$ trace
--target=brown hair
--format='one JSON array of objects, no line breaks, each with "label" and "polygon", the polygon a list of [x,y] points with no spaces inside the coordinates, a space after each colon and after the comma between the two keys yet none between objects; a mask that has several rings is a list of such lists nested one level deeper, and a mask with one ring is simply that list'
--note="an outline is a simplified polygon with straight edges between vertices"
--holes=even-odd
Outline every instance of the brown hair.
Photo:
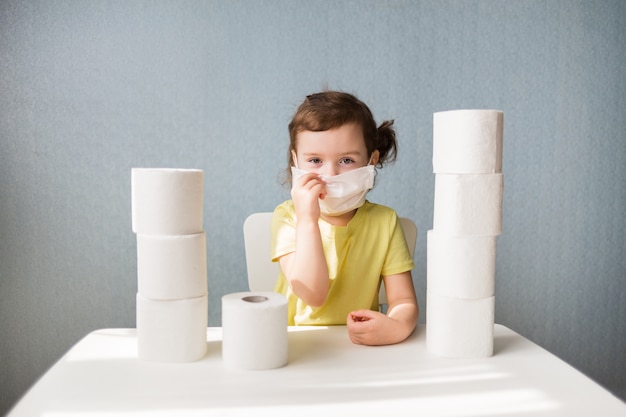
[{"label": "brown hair", "polygon": [[382,168],[384,163],[396,161],[397,142],[392,120],[385,121],[377,128],[372,114],[367,105],[351,94],[337,91],[325,91],[319,93],[308,95],[298,108],[288,126],[290,138],[288,152],[287,183],[291,183],[291,173],[290,169],[293,164],[292,151],[296,151],[296,141],[298,133],[305,131],[326,131],[350,123],[355,123],[361,126],[367,151],[369,157],[375,150],[379,150],[379,158],[376,166]]}]

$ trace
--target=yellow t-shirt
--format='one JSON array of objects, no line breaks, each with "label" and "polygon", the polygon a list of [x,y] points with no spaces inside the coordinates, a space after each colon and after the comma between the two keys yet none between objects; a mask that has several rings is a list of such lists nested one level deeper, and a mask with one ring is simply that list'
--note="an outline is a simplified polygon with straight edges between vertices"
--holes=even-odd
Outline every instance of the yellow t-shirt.
[{"label": "yellow t-shirt", "polygon": [[[330,287],[325,303],[318,307],[308,306],[293,293],[284,275],[281,270],[274,290],[286,296],[288,303],[289,325],[345,325],[347,316],[352,311],[360,309],[378,310],[378,294],[382,277],[412,270],[414,266],[397,214],[392,208],[367,202],[358,210],[347,226],[333,226],[320,218],[319,223],[323,246],[329,271]],[[296,219],[293,201],[288,200],[278,206],[274,211],[271,227],[272,231],[271,260],[277,262],[280,257],[295,251],[295,229]]]}]

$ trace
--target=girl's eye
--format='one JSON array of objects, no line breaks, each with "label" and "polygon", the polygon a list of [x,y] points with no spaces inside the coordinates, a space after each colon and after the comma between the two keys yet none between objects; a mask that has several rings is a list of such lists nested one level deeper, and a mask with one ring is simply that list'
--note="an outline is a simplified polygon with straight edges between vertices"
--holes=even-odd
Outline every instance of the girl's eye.
[{"label": "girl's eye", "polygon": [[308,160],[309,163],[318,164],[320,164],[322,162],[320,158],[312,158]]},{"label": "girl's eye", "polygon": [[340,160],[340,164],[348,165],[354,163],[355,161],[351,158],[349,158],[345,157],[347,158],[343,158]]}]

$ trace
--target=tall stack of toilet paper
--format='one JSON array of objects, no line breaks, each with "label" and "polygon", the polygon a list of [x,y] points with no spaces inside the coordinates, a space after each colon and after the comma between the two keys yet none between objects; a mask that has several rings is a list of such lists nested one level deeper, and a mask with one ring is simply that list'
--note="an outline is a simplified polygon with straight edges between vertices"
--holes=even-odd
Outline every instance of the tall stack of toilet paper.
[{"label": "tall stack of toilet paper", "polygon": [[137,273],[138,285],[136,318],[138,345],[138,357],[143,360],[163,362],[191,362],[201,358],[206,354],[207,342],[206,336],[208,321],[206,243],[206,237],[203,227],[203,170],[135,168],[131,172],[132,194],[132,228],[137,240]]},{"label": "tall stack of toilet paper", "polygon": [[427,346],[430,352],[441,356],[454,357],[487,357],[493,355],[493,330],[494,326],[496,238],[502,232],[502,202],[503,186],[502,163],[503,112],[495,110],[455,110],[433,113],[433,171],[435,175],[435,187],[433,229],[427,232]]}]

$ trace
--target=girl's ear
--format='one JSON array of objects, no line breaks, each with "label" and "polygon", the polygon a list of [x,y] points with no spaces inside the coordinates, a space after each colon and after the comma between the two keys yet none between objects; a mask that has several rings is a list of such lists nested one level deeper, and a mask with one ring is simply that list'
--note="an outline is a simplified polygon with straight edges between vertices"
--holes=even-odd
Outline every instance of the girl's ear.
[{"label": "girl's ear", "polygon": [[295,167],[298,168],[297,157],[295,150],[291,150],[292,162]]},{"label": "girl's ear", "polygon": [[378,162],[380,154],[381,153],[377,150],[374,150],[371,155],[369,164],[376,166]]}]

